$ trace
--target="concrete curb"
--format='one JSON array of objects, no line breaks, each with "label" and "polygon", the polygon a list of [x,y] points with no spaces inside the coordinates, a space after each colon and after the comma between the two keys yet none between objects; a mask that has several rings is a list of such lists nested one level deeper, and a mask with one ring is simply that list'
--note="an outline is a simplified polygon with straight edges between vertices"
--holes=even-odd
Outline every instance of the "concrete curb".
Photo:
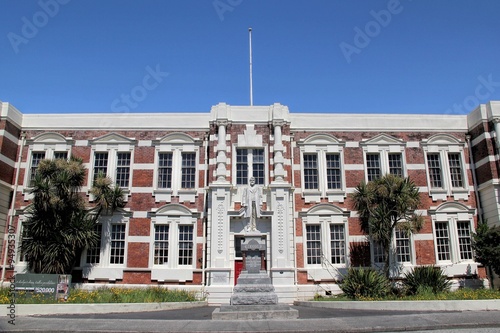
[{"label": "concrete curb", "polygon": [[[469,300],[457,301],[453,300],[437,301],[324,301],[295,301],[293,305],[300,306],[334,309],[369,310],[410,311],[500,311],[500,300]],[[137,312],[186,309],[200,307],[204,307],[209,305],[207,301],[200,301],[196,302],[176,302],[154,303],[113,303],[89,304],[15,304],[15,316],[45,315],[64,314],[93,314]],[[9,304],[3,304],[0,308],[0,317],[7,317],[10,313],[11,309]]]},{"label": "concrete curb", "polygon": [[500,300],[496,299],[491,300],[458,300],[416,301],[331,301],[295,301],[293,305],[302,306],[335,309],[368,310],[412,311],[500,311]]},{"label": "concrete curb", "polygon": [[[207,301],[200,301],[196,302],[174,302],[152,303],[103,303],[99,304],[95,303],[91,304],[32,304],[19,304],[15,305],[15,315],[18,316],[43,315],[66,314],[92,314],[115,313],[140,312],[149,311],[172,310],[185,309],[199,307],[203,307],[208,305]],[[9,315],[11,310],[8,303],[0,307],[0,317],[5,317]]]}]

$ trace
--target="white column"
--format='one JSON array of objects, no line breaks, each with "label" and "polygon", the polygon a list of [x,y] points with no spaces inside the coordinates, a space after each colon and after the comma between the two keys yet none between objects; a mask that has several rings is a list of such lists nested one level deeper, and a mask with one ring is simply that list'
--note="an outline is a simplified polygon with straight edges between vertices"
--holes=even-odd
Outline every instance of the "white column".
[{"label": "white column", "polygon": [[223,120],[219,120],[217,123],[218,127],[218,144],[216,148],[217,154],[217,165],[216,176],[218,182],[225,182],[226,180],[227,171],[226,167],[227,163],[226,148],[227,150],[226,141],[226,131],[227,121]]},{"label": "white column", "polygon": [[284,147],[282,141],[282,127],[285,123],[282,121],[273,121],[274,131],[274,182],[284,182],[285,175],[284,164],[284,159],[283,155]]}]

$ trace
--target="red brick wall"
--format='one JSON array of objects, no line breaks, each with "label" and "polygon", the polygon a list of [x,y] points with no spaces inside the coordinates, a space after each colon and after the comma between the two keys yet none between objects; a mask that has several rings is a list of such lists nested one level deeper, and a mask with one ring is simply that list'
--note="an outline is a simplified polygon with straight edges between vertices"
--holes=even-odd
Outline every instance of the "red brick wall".
[{"label": "red brick wall", "polygon": [[147,268],[149,264],[149,249],[150,243],[144,243],[128,242],[127,263],[127,267],[140,268]]},{"label": "red brick wall", "polygon": [[123,274],[123,279],[120,284],[151,284],[151,273],[149,272],[144,272],[140,271],[136,272],[130,271],[125,271]]},{"label": "red brick wall", "polygon": [[308,280],[308,277],[307,272],[303,271],[299,271],[298,270],[297,275],[298,284],[310,284]]},{"label": "red brick wall", "polygon": [[[434,252],[434,240],[415,242],[416,251],[418,264],[435,264],[436,260]],[[344,142],[350,142],[370,139],[380,134],[372,132],[324,132]],[[364,165],[363,147],[343,147],[344,163]],[[425,165],[425,153],[422,147],[404,148],[406,164],[416,164]],[[436,134],[432,132],[427,133],[385,133],[405,142],[420,142]],[[365,172],[361,170],[345,170],[346,187],[355,188],[360,182],[365,180]],[[426,170],[408,170],[408,175],[418,187],[428,187]],[[421,203],[420,209],[427,210],[433,207],[437,207],[445,201],[433,201],[428,193],[420,193]],[[319,203],[306,203],[304,199],[300,193],[295,193],[295,211],[299,212],[310,209]],[[359,218],[348,218],[349,236],[359,236],[364,234],[359,227]],[[334,205],[349,211],[354,210],[351,199],[348,194],[345,203],[332,202]],[[297,257],[298,267],[304,267],[304,261],[302,248],[305,244],[297,244]],[[305,139],[316,132],[292,132],[295,142]],[[432,234],[432,223],[430,217],[424,216],[425,223],[421,233]],[[298,145],[293,149],[294,163],[300,166],[300,151],[301,147]],[[459,201],[468,206],[475,207],[475,196],[472,192],[468,199]],[[295,178],[294,187],[302,188],[300,171],[295,171],[294,178]],[[304,236],[301,222],[297,218],[296,231],[298,236]],[[447,133],[464,142],[466,141],[465,133]],[[364,265],[369,265],[369,246],[365,250],[367,256],[362,256],[361,261]],[[473,179],[471,170],[467,170],[469,185],[473,187]],[[469,152],[467,147],[464,151],[465,162],[468,163]],[[319,202],[328,202],[325,197]],[[454,201],[451,196],[448,201]],[[489,175],[485,177],[491,179]]]},{"label": "red brick wall", "polygon": [[17,158],[18,144],[5,137],[0,137],[0,153],[9,159],[13,161],[17,161]]},{"label": "red brick wall", "polygon": [[130,218],[129,223],[129,235],[132,236],[150,236],[151,220],[148,218]]},{"label": "red brick wall", "polygon": [[13,178],[15,178],[15,169],[11,166],[7,164],[2,161],[0,161],[0,180],[1,180],[9,184],[13,184]]},{"label": "red brick wall", "polygon": [[[166,204],[166,202],[156,202],[153,193],[130,193],[126,208],[132,211],[149,212]],[[149,243],[128,243],[127,267],[148,267]],[[417,264],[435,264],[434,241],[416,241]],[[147,218],[129,218],[129,236],[149,236],[151,232],[151,220]],[[114,133],[138,140],[155,140],[177,131],[141,131],[127,130]],[[350,132],[324,131],[342,141],[357,142],[375,137],[381,133],[369,132]],[[74,140],[90,140],[112,132],[99,130],[64,130],[58,132],[66,137],[70,137]],[[132,187],[154,187],[154,170],[133,170]],[[135,146],[134,151],[134,163],[155,163],[155,147]],[[362,147],[344,147],[344,164],[364,164]],[[387,132],[387,134],[404,141],[420,142],[437,133],[409,133]],[[415,148],[405,148],[406,164],[424,164],[424,150],[420,147]],[[125,272],[123,283],[143,283],[150,282],[151,273],[137,272]],[[365,172],[361,170],[350,170],[345,173],[347,187],[356,187],[365,177]],[[237,143],[238,135],[244,134],[246,124],[232,124],[227,127],[229,137],[228,146]],[[210,159],[216,158],[215,148],[218,143],[216,139],[208,142],[208,153],[203,145],[199,148],[199,164],[203,166],[207,152]],[[292,149],[289,141],[283,141],[285,148],[284,155],[285,159],[292,159],[296,165],[300,165],[300,146]],[[270,136],[274,133],[270,124],[256,124],[255,129],[258,135],[262,135],[264,145],[270,146]],[[91,162],[91,146],[73,146],[71,155],[81,157],[86,164]],[[417,186],[427,187],[426,170],[409,170],[408,174]],[[283,135],[290,135],[294,142],[304,139],[316,132],[292,132],[286,124],[282,129]],[[300,193],[294,193],[296,213],[313,207],[318,203],[306,203]],[[191,209],[195,209],[202,214],[205,210],[205,195],[198,195],[194,203],[180,203]],[[217,126],[210,125],[208,131],[190,131],[184,132],[195,138],[208,138],[207,133],[217,136]],[[363,235],[357,218],[348,218],[349,236]],[[443,202],[433,202],[428,193],[421,193],[423,210],[437,206]],[[303,268],[305,259],[303,253],[304,243],[298,243],[296,247],[297,267]],[[296,218],[294,222],[297,236],[305,239],[301,218]],[[343,204],[335,201],[334,205],[349,211],[353,210],[352,201],[348,196]],[[492,169],[496,173],[496,164],[483,166],[485,178],[491,179]],[[487,141],[483,148],[477,153],[479,157],[494,151],[491,144]],[[301,171],[294,171],[294,186],[301,189]],[[421,233],[432,233],[432,225],[429,217],[425,217],[426,222]],[[208,167],[208,182],[215,181],[213,175],[216,168],[215,163]],[[20,192],[16,194],[16,207],[27,206]],[[19,130],[4,122],[0,122],[0,127],[8,128],[18,138]],[[200,168],[198,178],[200,187],[205,186],[205,171]],[[203,222],[201,218],[197,222],[197,237],[203,237]],[[308,283],[307,272],[298,272],[299,283]],[[204,244],[196,244],[196,258],[202,258]],[[462,203],[475,208],[475,198],[472,194],[469,199]],[[284,165],[288,175],[287,180],[291,182],[292,166]],[[28,131],[28,139],[45,132],[43,131]],[[192,283],[201,283],[201,273],[195,273]],[[464,142],[465,133],[450,133]],[[28,146],[23,151],[23,162],[28,161]],[[0,161],[0,179],[4,179],[5,169]],[[11,150],[18,147],[3,148],[5,140],[0,139],[0,149]],[[20,171],[20,184],[24,181],[25,169]],[[235,160],[231,149],[227,154],[233,164]],[[179,197],[172,197],[172,203],[179,203]],[[472,184],[472,175],[469,169],[468,178]],[[232,171],[232,165],[228,164],[226,169]],[[267,153],[270,158],[274,156],[268,149]],[[201,269],[201,263],[197,262],[196,267]],[[269,172],[274,167],[269,164]],[[328,202],[325,197],[321,202]],[[272,181],[269,173],[268,179]]]},{"label": "red brick wall", "polygon": [[134,152],[134,163],[153,163],[155,159],[155,147],[148,147],[143,146],[139,147],[135,147]]},{"label": "red brick wall", "polygon": [[[19,147],[17,142],[13,142],[8,138],[4,136],[0,136],[0,154],[13,162],[11,163],[17,162],[17,156]],[[15,172],[15,168],[6,163],[0,160],[0,180],[1,180],[9,184],[14,184]],[[20,130],[13,124],[5,120],[0,120],[0,129],[2,129],[16,138],[19,138],[20,134]]]},{"label": "red brick wall", "polygon": [[296,253],[297,259],[296,257],[297,264],[297,268],[304,268],[304,259],[305,261],[304,254],[304,244],[302,243],[297,243],[296,246]]},{"label": "red brick wall", "polygon": [[426,240],[422,241],[415,241],[416,263],[418,265],[431,265],[436,263],[436,259],[434,249],[434,241],[432,240]]},{"label": "red brick wall", "polygon": [[153,187],[153,170],[134,170],[133,173],[132,186],[135,187]]}]

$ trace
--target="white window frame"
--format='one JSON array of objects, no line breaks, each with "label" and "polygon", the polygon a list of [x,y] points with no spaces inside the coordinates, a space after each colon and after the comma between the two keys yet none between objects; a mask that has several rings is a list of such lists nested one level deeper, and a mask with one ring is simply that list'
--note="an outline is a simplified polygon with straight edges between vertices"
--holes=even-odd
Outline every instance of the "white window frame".
[{"label": "white window frame", "polygon": [[394,154],[401,154],[402,172],[402,178],[407,177],[407,166],[405,152],[406,145],[403,141],[384,134],[381,134],[369,140],[361,142],[360,145],[363,149],[364,166],[365,174],[365,181],[368,182],[368,176],[367,155],[372,154],[379,154],[380,170],[380,175],[383,176],[390,173],[389,155]]},{"label": "white window frame", "polygon": [[[234,145],[232,151],[232,175],[233,173],[232,181],[233,185],[239,187],[244,187],[248,185],[248,182],[253,175],[253,152],[251,152],[255,149],[262,150],[264,159],[264,184],[257,184],[260,186],[267,186],[269,183],[269,162],[268,164],[269,159],[268,150],[266,145],[262,146],[252,146],[254,147],[246,146],[238,146]],[[237,165],[236,167],[237,161],[237,149],[248,149],[247,160],[247,164],[248,170],[247,168],[248,173],[247,184],[237,184],[237,178],[236,180],[237,170]]]},{"label": "white window frame", "polygon": [[[429,195],[431,196],[433,201],[441,200],[446,201],[448,196],[452,196],[454,200],[468,200],[470,193],[467,171],[470,168],[466,162],[464,150],[465,148],[465,142],[462,142],[448,134],[439,134],[431,137],[429,139],[422,142],[424,152],[425,164],[428,188]],[[429,154],[437,154],[439,158],[441,170],[442,182],[442,188],[432,188],[431,183],[428,161]],[[455,153],[459,154],[462,171],[462,187],[453,187],[450,172],[449,157],[449,153]]]},{"label": "white window frame", "polygon": [[[399,230],[398,229],[394,231],[394,259],[396,263],[404,265],[410,265],[414,264],[414,260],[415,256],[413,252],[414,252],[414,247],[412,233],[407,232],[404,230]],[[399,254],[398,253],[397,241],[398,243],[397,232],[405,232],[407,237],[404,239],[407,239],[408,243],[409,253],[408,252],[409,257],[409,261],[399,261],[398,258]]]},{"label": "white window frame", "polygon": [[[325,234],[324,222],[320,220],[320,223],[306,223],[304,226],[305,244],[304,248],[305,248],[304,264],[309,267],[313,266],[317,266],[322,267],[323,257],[327,256],[324,254],[328,252],[324,249],[328,246],[324,245],[324,244],[328,243],[327,238]],[[309,263],[310,256],[309,255],[309,248],[308,244],[313,241],[319,242],[320,246],[319,251],[320,249],[319,259],[317,263]],[[319,240],[315,239],[313,240],[308,237],[308,227],[318,227],[320,235],[319,236]]]},{"label": "white window frame", "polygon": [[118,153],[130,153],[129,183],[127,187],[121,187],[126,193],[130,193],[132,186],[133,178],[134,148],[136,144],[136,140],[130,139],[114,133],[111,133],[99,138],[88,141],[91,146],[91,156],[89,166],[88,189],[92,188],[93,181],[96,175],[94,173],[95,159],[96,153],[107,153],[108,155],[106,176],[110,178],[116,184]]},{"label": "white window frame", "polygon": [[[130,212],[119,210],[120,211],[115,211],[113,215],[101,215],[99,218],[97,223],[101,224],[102,228],[100,248],[100,256],[99,263],[89,264],[87,262],[87,249],[83,250],[80,260],[80,267],[75,268],[82,268],[83,277],[89,280],[105,280],[114,281],[123,279],[123,274],[124,270],[127,266],[129,237],[129,220],[131,216]],[[111,264],[111,237],[112,225],[125,225],[124,253],[123,264]]]},{"label": "white window frame", "polygon": [[[99,218],[97,223],[102,226],[102,230],[100,242],[100,256],[99,263],[87,263],[87,249],[82,253],[81,262],[81,267],[96,267],[105,268],[107,267],[122,268],[126,267],[127,260],[128,240],[128,230],[129,214],[125,214],[118,212],[112,215],[101,215]],[[112,225],[120,225],[125,226],[125,240],[124,238],[125,245],[123,263],[119,264],[111,263],[111,241]]]},{"label": "white window frame", "polygon": [[[193,138],[183,133],[171,133],[161,139],[153,141],[155,148],[155,164],[153,178],[153,185],[155,200],[157,202],[164,201],[168,203],[172,201],[172,197],[179,196],[179,202],[187,201],[194,202],[196,197],[199,193],[200,189],[199,184],[200,162],[199,163],[201,141]],[[196,162],[195,167],[195,184],[194,188],[182,188],[182,153],[194,153]],[[172,179],[170,188],[162,188],[158,186],[159,168],[160,153],[172,153]]]},{"label": "white window frame", "polygon": [[132,180],[133,172],[132,168],[133,160],[133,150],[128,150],[128,151],[114,147],[107,146],[106,150],[101,149],[97,150],[92,149],[92,160],[90,168],[90,180],[93,182],[96,176],[97,176],[94,171],[95,167],[95,160],[96,154],[103,153],[107,153],[108,157],[107,162],[107,171],[105,176],[109,177],[113,182],[113,183],[117,184],[118,154],[121,153],[130,153],[130,159],[131,161],[129,169],[129,177],[128,186],[121,188],[126,191],[130,191],[132,184]]},{"label": "white window frame", "polygon": [[[462,259],[461,257],[457,224],[460,222],[465,222],[469,224],[471,239],[474,232],[475,232],[474,219],[474,211],[458,203],[443,203],[438,209],[430,211],[432,220],[432,225],[434,241],[436,263],[440,265],[445,265],[461,263],[474,263],[474,256],[470,259]],[[447,223],[450,257],[450,260],[440,260],[439,257],[437,240],[436,223]]]},{"label": "white window frame", "polygon": [[[300,169],[304,170],[304,155],[313,154],[317,155],[318,175],[318,189],[305,189],[305,181],[304,172],[301,172],[301,187],[302,195],[306,202],[320,202],[322,198],[328,198],[328,202],[344,202],[346,195],[346,181],[345,177],[344,152],[345,143],[332,136],[325,134],[314,134],[303,140],[298,142],[300,149]],[[341,187],[338,189],[329,189],[327,179],[327,154],[339,155],[340,175]]]},{"label": "white window frame", "polygon": [[[153,224],[153,246],[152,252],[153,260],[153,265],[156,266],[163,266],[168,265],[171,260],[172,254],[170,249],[172,240],[171,239],[171,223],[159,223],[157,224]],[[166,261],[162,261],[161,263],[157,263],[156,242],[158,241],[164,243],[166,243],[167,247],[163,246],[159,249],[166,250],[167,252]],[[161,240],[157,240],[156,237],[157,232],[156,231],[156,227],[168,227],[168,238]],[[159,260],[161,256],[162,260],[165,260],[164,255],[158,256]]]},{"label": "white window frame", "polygon": [[[348,213],[337,207],[330,204],[318,204],[307,212],[301,213],[303,224],[303,255],[305,268],[321,268],[325,266],[323,261],[325,257],[328,262],[327,266],[331,266],[339,268],[349,267],[349,238]],[[321,251],[324,257],[319,264],[308,264],[307,227],[313,225],[320,226],[320,235]],[[344,263],[339,263],[339,264],[331,262],[331,237],[330,226],[333,225],[342,225],[344,229]]]},{"label": "white window frame", "polygon": [[[200,214],[196,212],[193,212],[184,206],[179,204],[168,204],[151,213],[150,212],[151,219],[149,267],[152,269],[152,280],[163,281],[171,280],[172,281],[186,281],[192,279],[192,275],[196,268],[198,258],[197,255],[197,244],[199,243],[197,235],[197,220]],[[168,262],[161,264],[155,264],[154,258],[155,236],[156,225],[169,225],[168,255]],[[191,226],[193,231],[192,250],[192,263],[189,265],[183,265],[179,264],[179,235],[181,226]]]},{"label": "white window frame", "polygon": [[[27,144],[29,147],[27,161],[25,167],[24,188],[28,189],[31,188],[31,170],[33,159],[33,153],[44,153],[45,155],[44,159],[54,159],[55,153],[64,152],[67,154],[67,158],[69,159],[71,155],[71,148],[74,142],[71,138],[66,138],[59,133],[49,132],[48,133],[44,133],[37,136],[32,139],[27,140]],[[30,196],[30,198],[26,198],[28,201],[31,197],[26,191],[26,195]]]},{"label": "white window frame", "polygon": [[[323,261],[325,258],[328,262],[328,265],[331,265],[335,267],[346,267],[348,259],[348,251],[347,224],[343,222],[332,222],[332,217],[320,217],[319,222],[315,223],[308,222],[304,224],[304,265],[307,267],[323,267],[324,265]],[[308,248],[307,244],[309,240],[307,237],[307,226],[319,226],[320,230],[320,240],[321,252],[322,256],[319,263],[315,264],[308,264]],[[343,259],[344,263],[336,263],[332,262],[331,231],[330,227],[333,225],[342,226],[344,230],[344,240],[343,238],[344,246],[343,250],[344,252]]]},{"label": "white window frame", "polygon": [[[408,238],[410,251],[409,256],[410,254],[410,261],[401,262],[397,260],[397,249],[396,228],[393,232],[393,236],[391,246],[389,253],[390,258],[389,260],[390,266],[412,266],[416,264],[416,258],[414,238],[413,232],[408,234]],[[375,248],[378,247],[383,250],[381,246],[377,244],[372,238],[370,241],[370,253],[372,266],[380,268],[384,265],[384,261],[376,261],[376,257]]]},{"label": "white window frame", "polygon": [[[192,218],[186,218],[179,216],[171,216],[165,218],[159,217],[153,222],[151,246],[151,256],[150,260],[152,268],[177,268],[188,267],[195,268],[196,264],[195,262],[196,258],[196,225]],[[192,265],[185,265],[179,264],[179,248],[178,246],[181,226],[189,226],[193,227],[193,238],[192,245],[193,243]],[[154,251],[155,247],[155,231],[158,225],[169,225],[168,254],[168,262],[161,264],[156,264],[154,259],[155,255]]]}]

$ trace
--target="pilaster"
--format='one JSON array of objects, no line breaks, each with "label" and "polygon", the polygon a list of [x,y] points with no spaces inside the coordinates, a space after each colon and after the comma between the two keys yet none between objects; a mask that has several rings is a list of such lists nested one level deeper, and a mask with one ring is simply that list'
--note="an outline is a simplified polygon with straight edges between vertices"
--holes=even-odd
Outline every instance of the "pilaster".
[{"label": "pilaster", "polygon": [[292,203],[291,205],[292,195],[292,189],[290,184],[285,183],[281,184],[277,183],[272,183],[269,187],[271,208],[274,212],[272,219],[271,244],[274,244],[271,248],[271,256],[272,260],[271,267],[271,275],[273,279],[273,284],[278,285],[293,285],[295,281],[294,269],[295,265],[295,260],[294,241],[293,237],[294,233]]},{"label": "pilaster", "polygon": [[228,213],[230,207],[231,195],[230,191],[232,186],[229,183],[225,184],[220,184],[212,183],[209,188],[211,207],[209,214],[210,219],[208,231],[209,239],[208,241],[210,250],[208,261],[208,281],[209,285],[229,285],[231,281],[230,282],[231,265],[229,251],[229,239],[230,223]]}]

